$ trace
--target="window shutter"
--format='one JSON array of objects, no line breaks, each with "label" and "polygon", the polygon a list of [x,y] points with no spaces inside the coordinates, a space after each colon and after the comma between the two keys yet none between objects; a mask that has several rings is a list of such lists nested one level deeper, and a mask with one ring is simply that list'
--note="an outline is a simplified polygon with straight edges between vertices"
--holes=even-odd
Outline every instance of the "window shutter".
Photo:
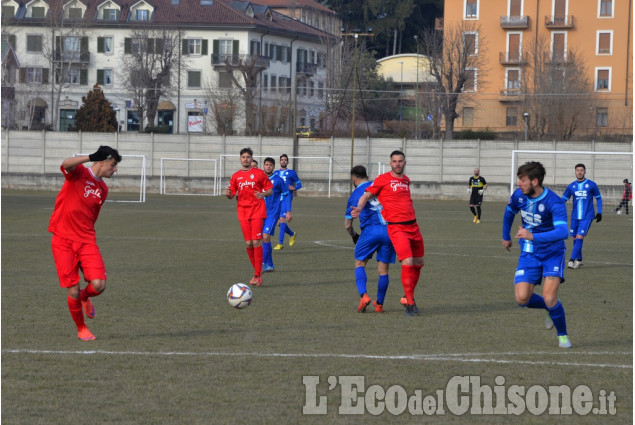
[{"label": "window shutter", "polygon": [[98,37],[97,40],[97,52],[100,53],[104,53],[104,38],[102,37]]},{"label": "window shutter", "polygon": [[131,38],[125,38],[124,43],[124,53],[127,54],[131,54],[132,52],[131,45],[132,41]]},{"label": "window shutter", "polygon": [[14,49],[16,49],[16,36],[12,34],[10,35],[9,36],[9,42]]},{"label": "window shutter", "polygon": [[606,53],[610,52],[610,48],[611,34],[609,33],[600,33],[599,36],[599,44],[598,48],[600,53]]},{"label": "window shutter", "polygon": [[163,53],[164,49],[164,41],[166,41],[162,38],[158,38],[156,39],[155,40],[155,53],[159,54]]},{"label": "window shutter", "polygon": [[81,53],[85,53],[89,51],[88,44],[88,37],[82,37],[80,40],[80,51]]},{"label": "window shutter", "polygon": [[208,41],[207,39],[203,39],[202,42],[202,49],[201,53],[204,57],[205,56],[208,54]]},{"label": "window shutter", "polygon": [[26,68],[20,68],[19,71],[19,82],[21,83],[25,83],[26,81]]},{"label": "window shutter", "polygon": [[148,54],[152,54],[155,53],[155,39],[153,38],[148,38],[147,41],[147,52]]},{"label": "window shutter", "polygon": [[80,85],[87,85],[88,83],[88,70],[86,69],[81,69],[80,72]]},{"label": "window shutter", "polygon": [[212,54],[214,54],[218,55],[219,53],[219,40],[213,40],[213,49]]},{"label": "window shutter", "polygon": [[187,39],[183,39],[182,42],[182,54],[186,56],[189,54],[189,40]]},{"label": "window shutter", "polygon": [[48,84],[49,82],[49,69],[47,68],[43,68],[42,71],[42,83],[44,84]]},{"label": "window shutter", "polygon": [[97,72],[97,84],[104,86],[104,70],[100,69],[98,69]]},{"label": "window shutter", "polygon": [[238,55],[239,53],[239,40],[233,40],[233,47],[232,51],[233,55]]}]

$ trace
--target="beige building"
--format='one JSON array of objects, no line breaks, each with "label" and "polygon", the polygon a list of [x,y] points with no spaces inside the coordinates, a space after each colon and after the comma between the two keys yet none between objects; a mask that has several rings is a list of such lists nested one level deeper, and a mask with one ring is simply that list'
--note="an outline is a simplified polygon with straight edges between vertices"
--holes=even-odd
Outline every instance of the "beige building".
[{"label": "beige building", "polygon": [[[458,110],[459,116],[455,123],[455,130],[468,129],[479,130],[488,129],[499,132],[523,133],[526,123],[537,126],[531,108],[540,113],[539,97],[535,95],[535,85],[544,84],[544,80],[535,82],[533,77],[538,49],[543,46],[548,52],[543,64],[545,69],[560,69],[560,73],[569,76],[573,73],[572,64],[584,63],[588,95],[565,98],[570,93],[542,94],[543,98],[562,99],[567,106],[558,110],[565,111],[577,108],[573,117],[564,118],[574,123],[573,137],[589,136],[593,137],[609,134],[632,134],[633,120],[633,100],[632,67],[633,61],[632,0],[445,0],[444,28],[461,23],[468,23],[478,30],[464,36],[475,37],[475,54],[485,55],[484,70],[475,70],[474,87],[470,87],[469,103],[463,102]],[[549,119],[559,114],[555,111]]]}]

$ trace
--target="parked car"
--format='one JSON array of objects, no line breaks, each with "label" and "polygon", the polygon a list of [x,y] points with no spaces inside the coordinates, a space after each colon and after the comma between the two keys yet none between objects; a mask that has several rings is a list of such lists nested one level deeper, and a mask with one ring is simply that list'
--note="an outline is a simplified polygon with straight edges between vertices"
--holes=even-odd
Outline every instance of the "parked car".
[{"label": "parked car", "polygon": [[300,126],[296,128],[296,136],[301,137],[311,137],[315,134],[315,130],[308,126]]}]

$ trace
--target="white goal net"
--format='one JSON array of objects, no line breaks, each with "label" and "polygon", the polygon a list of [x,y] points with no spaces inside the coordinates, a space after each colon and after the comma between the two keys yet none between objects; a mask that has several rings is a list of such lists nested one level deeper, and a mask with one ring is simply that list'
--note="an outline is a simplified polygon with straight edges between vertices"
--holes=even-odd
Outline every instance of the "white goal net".
[{"label": "white goal net", "polygon": [[[146,155],[122,155],[122,161],[117,166],[117,172],[113,175],[108,183],[109,191],[107,202],[127,202],[144,203],[146,200],[146,178],[147,160]],[[85,153],[76,153],[72,156],[78,156],[89,155]]]},{"label": "white goal net", "polygon": [[166,158],[161,158],[160,185],[160,193],[164,195],[188,195],[211,196],[218,196],[220,187],[218,161],[217,159]]},{"label": "white goal net", "polygon": [[623,179],[633,180],[633,152],[603,152],[573,151],[513,150],[510,174],[510,194],[517,188],[517,180],[516,173],[519,166],[530,161],[538,161],[546,168],[546,174],[543,185],[561,196],[569,184],[575,180],[575,165],[584,163],[586,170],[586,177],[596,183],[599,187],[603,203],[603,210],[607,212],[612,208],[616,208],[621,200],[624,188]]}]

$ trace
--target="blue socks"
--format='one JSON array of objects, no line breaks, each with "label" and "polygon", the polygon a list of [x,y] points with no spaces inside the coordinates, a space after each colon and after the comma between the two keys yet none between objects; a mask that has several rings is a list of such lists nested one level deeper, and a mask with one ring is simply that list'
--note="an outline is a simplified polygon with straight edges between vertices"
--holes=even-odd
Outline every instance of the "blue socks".
[{"label": "blue socks", "polygon": [[283,245],[285,234],[289,234],[288,235],[293,237],[294,233],[290,228],[286,222],[284,223],[280,223],[280,226],[279,243]]},{"label": "blue socks", "polygon": [[365,268],[364,266],[360,266],[356,268],[355,269],[355,278],[356,284],[360,297],[365,293],[367,292],[367,277],[366,273]]},{"label": "blue socks", "polygon": [[532,293],[531,297],[529,301],[526,305],[520,305],[518,306],[530,308],[547,309],[547,307],[542,296],[538,295],[539,294]]},{"label": "blue socks", "polygon": [[557,331],[557,336],[567,335],[565,311],[559,299],[557,303],[553,308],[547,308],[550,317]]},{"label": "blue socks", "polygon": [[382,304],[384,304],[385,297],[389,284],[389,275],[379,275],[378,283],[377,296],[377,303]]},{"label": "blue socks", "polygon": [[582,260],[582,253],[583,239],[575,239],[573,243],[573,248],[570,257],[570,259],[575,260]]},{"label": "blue socks", "polygon": [[263,263],[268,266],[273,267],[272,254],[272,249],[271,242],[264,242],[262,243],[263,255]]}]

